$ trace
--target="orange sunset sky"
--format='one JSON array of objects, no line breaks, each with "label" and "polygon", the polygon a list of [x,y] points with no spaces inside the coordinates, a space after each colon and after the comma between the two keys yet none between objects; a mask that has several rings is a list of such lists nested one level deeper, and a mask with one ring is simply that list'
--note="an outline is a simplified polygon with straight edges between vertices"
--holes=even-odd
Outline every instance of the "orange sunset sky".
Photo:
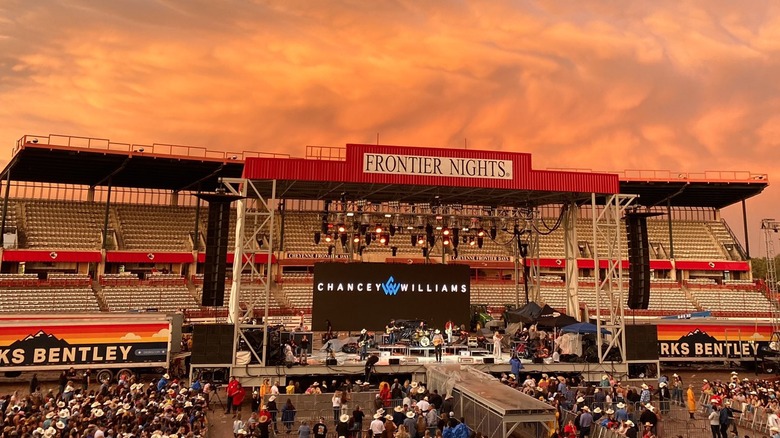
[{"label": "orange sunset sky", "polygon": [[[675,171],[748,170],[780,179],[780,2],[765,1],[742,2],[711,0],[695,2],[519,1],[472,2],[454,1],[198,1],[128,0],[95,1],[3,0],[0,4],[0,143],[0,161],[5,164],[15,141],[24,134],[66,134],[107,138],[119,142],[188,144],[223,150],[258,150],[304,156],[306,145],[342,146],[350,141],[387,144],[463,147],[466,138],[469,148],[531,152],[536,168],[573,167],[603,170],[666,169]],[[780,191],[772,186],[748,204],[752,255],[763,254],[758,223],[762,217],[780,217],[777,206]],[[725,213],[732,227],[741,236],[741,212],[733,208]]]}]

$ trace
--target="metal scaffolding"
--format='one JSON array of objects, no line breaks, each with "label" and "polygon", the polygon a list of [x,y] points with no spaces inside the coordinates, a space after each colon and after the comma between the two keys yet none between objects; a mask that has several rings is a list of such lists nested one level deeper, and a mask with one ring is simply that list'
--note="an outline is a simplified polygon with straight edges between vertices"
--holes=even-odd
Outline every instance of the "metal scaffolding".
[{"label": "metal scaffolding", "polygon": [[780,229],[780,222],[770,219],[763,219],[761,223],[761,228],[764,234],[765,242],[766,272],[766,281],[771,304],[770,306],[771,320],[773,329],[773,333],[780,333],[780,310],[778,310],[778,293],[777,276],[775,264],[775,257],[774,242],[776,235]]},{"label": "metal scaffolding", "polygon": [[[597,346],[599,363],[610,362],[610,356],[614,351],[618,352],[620,362],[625,364],[626,358],[624,310],[626,299],[623,270],[622,266],[623,244],[626,234],[622,218],[626,209],[630,207],[637,196],[620,194],[607,196],[603,206],[597,204],[597,194],[592,194],[591,204],[592,214],[594,274],[596,287],[596,304]],[[608,342],[604,342],[603,328],[609,331]],[[601,273],[602,265],[604,270],[603,279]]]},{"label": "metal scaffolding", "polygon": [[[270,194],[264,195],[252,180],[241,178],[223,178],[222,183],[228,194],[242,197],[237,201],[236,212],[235,243],[233,269],[233,276],[229,306],[228,321],[234,325],[233,367],[246,364],[238,363],[240,340],[250,353],[262,366],[266,366],[267,358],[268,333],[267,326],[271,291],[273,254],[275,236],[274,225],[276,202],[276,181],[270,181]],[[246,335],[247,330],[263,330],[262,343],[263,347],[261,353],[255,350]],[[262,293],[258,295],[244,294],[242,288],[242,273],[246,270],[249,274],[249,285],[258,285]],[[261,324],[253,324],[254,309],[262,305],[264,309],[264,316]],[[255,263],[265,255],[264,264]]]}]

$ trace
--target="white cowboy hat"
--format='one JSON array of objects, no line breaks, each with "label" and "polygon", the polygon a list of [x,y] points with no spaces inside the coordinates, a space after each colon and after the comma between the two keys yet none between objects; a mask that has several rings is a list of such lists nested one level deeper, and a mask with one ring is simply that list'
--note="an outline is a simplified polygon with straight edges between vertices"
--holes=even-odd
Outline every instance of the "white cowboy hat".
[{"label": "white cowboy hat", "polygon": [[581,409],[584,411],[588,411],[590,410],[588,406],[583,406]]},{"label": "white cowboy hat", "polygon": [[626,420],[625,423],[627,425],[630,427],[633,427],[634,425],[633,421],[630,420]]},{"label": "white cowboy hat", "polygon": [[165,373],[163,376],[163,378],[167,380],[171,378],[170,377],[168,373]]},{"label": "white cowboy hat", "polygon": [[65,428],[65,424],[61,421],[57,421],[55,425],[57,429],[59,429],[61,430]]},{"label": "white cowboy hat", "polygon": [[414,418],[415,415],[413,411],[408,411],[406,414],[407,418]]},{"label": "white cowboy hat", "polygon": [[425,393],[425,388],[421,386],[417,389],[418,394],[422,394]]},{"label": "white cowboy hat", "polygon": [[70,415],[70,411],[67,409],[63,409],[58,412],[58,416],[61,418],[68,418]]},{"label": "white cowboy hat", "polygon": [[393,420],[393,416],[389,414],[388,414],[383,417],[387,420],[393,421],[391,420]]},{"label": "white cowboy hat", "polygon": [[93,415],[98,418],[103,417],[104,413],[104,411],[103,410],[98,408],[99,409],[97,409],[93,411]]},{"label": "white cowboy hat", "polygon": [[373,415],[373,418],[376,419],[382,418],[382,414],[377,413]]},{"label": "white cowboy hat", "polygon": [[608,380],[609,376],[608,378],[608,375],[604,374],[603,376],[602,374],[602,380]]},{"label": "white cowboy hat", "polygon": [[659,387],[665,387],[668,385],[664,382],[661,382],[659,385]]},{"label": "white cowboy hat", "polygon": [[612,409],[608,409],[604,412],[608,415],[610,415],[614,414],[614,410]]},{"label": "white cowboy hat", "polygon": [[578,397],[576,400],[577,403],[581,403],[585,401],[584,397]]},{"label": "white cowboy hat", "polygon": [[403,412],[403,408],[400,406],[396,406],[394,409],[395,412]]},{"label": "white cowboy hat", "polygon": [[649,410],[649,411],[654,412],[655,408],[650,404],[649,403],[644,406]]},{"label": "white cowboy hat", "polygon": [[411,382],[411,388],[415,388],[419,385],[418,384],[417,382]]},{"label": "white cowboy hat", "polygon": [[602,412],[601,408],[597,407],[592,411],[595,413],[600,413]]},{"label": "white cowboy hat", "polygon": [[440,332],[440,331],[439,329],[435,329],[434,333],[437,334],[441,333]]},{"label": "white cowboy hat", "polygon": [[268,401],[271,402],[275,400],[276,398],[276,396],[273,396],[273,395],[269,397]]},{"label": "white cowboy hat", "polygon": [[361,332],[361,334],[365,334],[367,331],[366,329],[362,329]]},{"label": "white cowboy hat", "polygon": [[642,389],[648,389],[648,385],[644,383],[642,383],[641,386]]},{"label": "white cowboy hat", "polygon": [[348,414],[342,414],[339,419],[342,423],[346,423],[349,421],[350,417]]},{"label": "white cowboy hat", "polygon": [[57,407],[62,408],[64,408],[66,404],[65,403],[64,401],[60,401],[57,403]]},{"label": "white cowboy hat", "polygon": [[617,403],[616,407],[619,409],[621,409],[625,408],[626,405],[622,402],[618,402],[620,403]]}]

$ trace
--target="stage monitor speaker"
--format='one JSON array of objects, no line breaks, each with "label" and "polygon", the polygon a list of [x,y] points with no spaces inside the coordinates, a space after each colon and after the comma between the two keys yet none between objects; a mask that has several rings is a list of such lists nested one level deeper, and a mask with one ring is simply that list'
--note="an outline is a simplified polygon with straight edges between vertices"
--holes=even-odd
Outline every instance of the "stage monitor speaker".
[{"label": "stage monitor speaker", "polygon": [[389,358],[388,363],[390,365],[400,365],[400,358]]},{"label": "stage monitor speaker", "polygon": [[650,297],[650,260],[647,225],[647,218],[648,214],[638,213],[628,213],[626,217],[628,245],[629,281],[628,300],[627,304],[630,309],[648,309]]},{"label": "stage monitor speaker", "polygon": [[191,361],[192,364],[212,364],[210,365],[232,364],[233,354],[233,347],[234,325],[230,324],[200,324],[194,326],[193,331],[192,344],[193,342]]},{"label": "stage monitor speaker", "polygon": [[230,215],[230,204],[241,197],[220,193],[214,194],[199,194],[198,197],[208,202],[208,215],[206,237],[206,247],[201,305],[219,307],[224,305],[224,298],[229,231]]},{"label": "stage monitor speaker", "polygon": [[483,359],[483,363],[486,364],[494,364],[494,358],[490,357],[484,357]]},{"label": "stage monitor speaker", "polygon": [[326,360],[326,366],[333,366],[338,365],[337,359],[333,358],[329,358],[327,359]]},{"label": "stage monitor speaker", "polygon": [[631,342],[626,342],[626,359],[630,361],[657,361],[659,358],[659,351],[657,329],[655,325],[627,325],[625,327],[625,338]]}]

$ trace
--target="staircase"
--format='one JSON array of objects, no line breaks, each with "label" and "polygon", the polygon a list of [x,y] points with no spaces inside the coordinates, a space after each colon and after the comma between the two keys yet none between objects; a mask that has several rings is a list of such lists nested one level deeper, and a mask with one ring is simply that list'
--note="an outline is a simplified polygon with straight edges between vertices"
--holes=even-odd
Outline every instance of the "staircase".
[{"label": "staircase", "polygon": [[98,280],[93,280],[91,283],[91,287],[92,289],[99,307],[102,312],[106,312],[110,311],[109,307],[107,303],[103,294],[102,286],[100,284]]},{"label": "staircase", "polygon": [[696,311],[701,311],[705,310],[701,304],[701,303],[697,301],[689,290],[686,285],[681,283],[680,285],[681,289],[685,294],[687,299],[693,303],[695,308],[698,310]]}]

